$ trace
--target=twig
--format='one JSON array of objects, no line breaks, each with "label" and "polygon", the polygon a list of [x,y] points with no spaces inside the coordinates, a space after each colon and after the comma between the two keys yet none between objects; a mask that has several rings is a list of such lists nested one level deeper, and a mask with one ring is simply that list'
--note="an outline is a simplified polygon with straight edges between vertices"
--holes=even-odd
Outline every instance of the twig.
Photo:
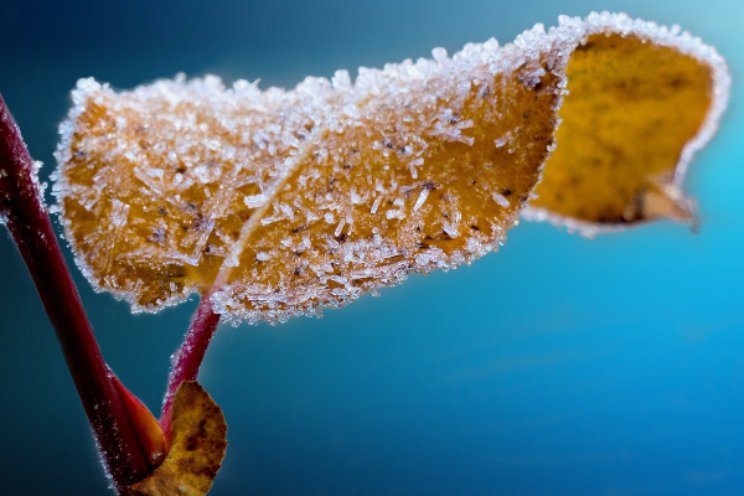
[{"label": "twig", "polygon": [[18,128],[0,94],[0,213],[28,268],[52,325],[55,329],[69,369],[91,426],[103,460],[117,489],[121,492],[130,484],[148,474],[149,468],[137,438],[111,380],[111,374],[103,358],[78,294],[64,260],[43,202],[32,159],[23,141]]}]

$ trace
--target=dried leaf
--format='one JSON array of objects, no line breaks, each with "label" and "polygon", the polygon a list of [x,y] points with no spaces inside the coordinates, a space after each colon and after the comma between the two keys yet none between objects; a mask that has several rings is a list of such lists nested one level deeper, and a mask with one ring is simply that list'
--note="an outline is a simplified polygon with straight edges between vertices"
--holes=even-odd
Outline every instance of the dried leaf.
[{"label": "dried leaf", "polygon": [[130,487],[130,495],[135,496],[201,496],[207,494],[220,467],[227,447],[226,437],[227,427],[221,409],[198,383],[191,381],[182,383],[175,395],[172,412],[172,424],[170,449],[162,463],[149,476]]},{"label": "dried leaf", "polygon": [[[458,267],[496,248],[531,198],[530,215],[587,229],[601,223],[628,223],[660,216],[684,217],[690,210],[678,187],[692,152],[710,138],[725,103],[729,74],[717,52],[691,36],[618,15],[594,14],[585,19],[562,18],[559,26],[546,33],[540,25],[502,48],[494,41],[467,47],[450,59],[441,48],[433,51],[434,59],[386,66],[384,70],[361,69],[354,85],[345,71],[338,71],[332,80],[309,78],[292,91],[261,90],[241,80],[228,90],[216,79],[161,81],[120,94],[91,80],[81,80],[73,94],[75,105],[62,129],[58,191],[65,229],[86,274],[94,284],[129,300],[136,310],[154,311],[194,293],[211,293],[216,310],[234,321],[281,320],[325,306],[345,303],[368,291],[398,282],[409,273]],[[569,93],[560,114],[565,123],[557,134],[559,148],[547,163],[539,199],[532,196],[553,145],[559,108],[567,85]],[[652,133],[646,143],[635,144],[643,133]]]},{"label": "dried leaf", "polygon": [[650,43],[642,36],[594,34],[571,55],[567,68],[569,91],[559,112],[562,122],[557,132],[557,149],[546,163],[544,177],[536,190],[538,197],[530,205],[551,215],[558,222],[576,226],[587,232],[613,225],[626,225],[658,218],[691,219],[691,209],[681,190],[684,170],[694,149],[701,145],[717,117],[718,101],[713,113],[714,84],[724,78],[719,67],[666,43]]}]

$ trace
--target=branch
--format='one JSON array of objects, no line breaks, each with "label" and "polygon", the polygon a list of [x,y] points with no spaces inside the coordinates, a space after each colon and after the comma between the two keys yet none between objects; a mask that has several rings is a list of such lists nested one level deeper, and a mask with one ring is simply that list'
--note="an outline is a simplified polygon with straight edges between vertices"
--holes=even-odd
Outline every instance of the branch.
[{"label": "branch", "polygon": [[219,323],[220,315],[215,313],[208,294],[203,296],[194,314],[182,344],[172,358],[172,366],[161,412],[160,422],[166,437],[170,437],[171,412],[174,395],[182,382],[196,380],[200,366],[204,358],[206,351]]},{"label": "branch", "polygon": [[23,141],[18,128],[0,94],[0,213],[29,270],[48,316],[56,332],[68,366],[94,434],[104,462],[118,490],[123,492],[128,485],[141,478],[150,471],[139,443],[111,379],[111,373],[104,360],[59,247],[48,215],[44,207],[33,161]]}]

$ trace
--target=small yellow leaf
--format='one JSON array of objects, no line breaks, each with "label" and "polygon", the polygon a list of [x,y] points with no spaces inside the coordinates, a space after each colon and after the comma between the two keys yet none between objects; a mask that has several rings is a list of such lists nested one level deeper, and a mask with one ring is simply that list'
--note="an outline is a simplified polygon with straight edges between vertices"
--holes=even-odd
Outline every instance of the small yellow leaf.
[{"label": "small yellow leaf", "polygon": [[81,80],[73,94],[74,106],[62,130],[58,191],[65,229],[78,261],[93,284],[129,300],[135,310],[156,311],[196,293],[210,294],[215,310],[231,321],[279,321],[323,307],[342,305],[369,291],[400,282],[410,273],[458,267],[497,248],[530,201],[526,214],[590,231],[657,218],[690,218],[690,205],[680,192],[685,169],[694,152],[711,137],[726,103],[729,78],[723,58],[691,35],[605,12],[584,18],[561,18],[559,26],[547,32],[539,25],[502,48],[494,41],[469,45],[452,57],[436,48],[432,59],[388,65],[382,70],[361,69],[354,84],[346,71],[340,71],[330,80],[310,77],[290,92],[274,88],[262,91],[242,80],[226,89],[217,78],[163,81],[118,93],[92,80]]},{"label": "small yellow leaf", "polygon": [[220,467],[227,447],[226,435],[227,427],[221,409],[198,383],[191,381],[182,383],[175,395],[172,412],[172,423],[170,449],[162,463],[147,477],[131,486],[130,491],[131,496],[201,496],[207,494]]}]

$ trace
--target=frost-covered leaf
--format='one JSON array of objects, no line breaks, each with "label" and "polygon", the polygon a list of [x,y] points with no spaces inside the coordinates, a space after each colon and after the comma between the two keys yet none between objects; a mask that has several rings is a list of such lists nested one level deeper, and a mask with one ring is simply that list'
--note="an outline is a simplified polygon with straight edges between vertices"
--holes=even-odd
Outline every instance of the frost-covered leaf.
[{"label": "frost-covered leaf", "polygon": [[[398,282],[408,274],[465,264],[497,247],[530,199],[530,217],[547,218],[587,230],[601,224],[629,223],[655,217],[685,217],[688,209],[679,189],[684,168],[693,151],[709,139],[725,103],[728,77],[724,63],[714,50],[686,34],[618,15],[594,14],[585,19],[562,18],[558,27],[546,32],[540,25],[502,48],[494,41],[469,45],[450,59],[441,48],[433,51],[433,60],[408,61],[379,70],[361,69],[354,84],[343,70],[330,79],[309,78],[292,91],[265,90],[240,80],[227,90],[217,78],[161,81],[119,94],[91,80],[81,80],[73,94],[74,106],[62,129],[58,191],[66,233],[86,274],[95,285],[130,300],[136,310],[154,311],[194,293],[210,293],[216,310],[234,321],[281,320],[325,306],[343,304],[366,292]],[[565,124],[557,134],[558,149],[547,163],[544,182],[533,196],[554,141],[560,105],[567,86],[569,94],[560,112]]]},{"label": "frost-covered leaf", "polygon": [[[278,319],[323,305],[341,303],[368,290],[396,282],[412,270],[454,267],[494,248],[514,221],[537,180],[552,138],[561,80],[552,67],[561,67],[552,53],[526,60],[521,46],[500,50],[492,43],[473,47],[452,59],[444,57],[361,72],[353,87],[346,73],[338,73],[332,82],[309,78],[291,93],[272,89],[262,93],[244,82],[226,91],[216,79],[164,81],[119,94],[91,81],[81,81],[74,95],[76,106],[61,153],[60,194],[68,235],[90,277],[100,286],[122,293],[144,309],[157,308],[193,291],[206,291],[216,283],[220,290],[215,296],[217,309],[239,317]],[[494,146],[495,138],[510,136],[508,146]]]},{"label": "frost-covered leaf", "polygon": [[227,443],[226,439],[227,427],[221,409],[197,382],[187,381],[181,384],[174,398],[172,413],[170,448],[162,463],[148,476],[130,487],[130,496],[201,496],[207,494],[220,467],[225,454]]}]

